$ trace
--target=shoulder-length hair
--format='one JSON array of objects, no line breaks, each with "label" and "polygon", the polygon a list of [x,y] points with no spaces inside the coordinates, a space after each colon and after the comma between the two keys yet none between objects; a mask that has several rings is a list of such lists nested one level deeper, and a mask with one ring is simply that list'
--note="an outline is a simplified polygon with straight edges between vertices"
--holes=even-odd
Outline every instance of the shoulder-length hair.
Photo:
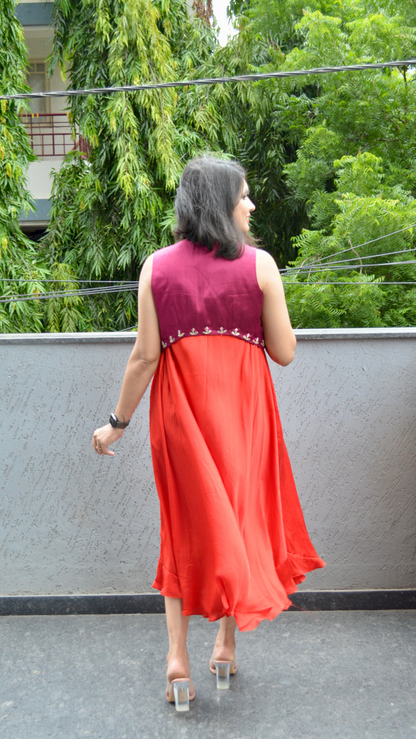
[{"label": "shoulder-length hair", "polygon": [[245,243],[254,244],[254,240],[238,228],[233,218],[233,212],[242,194],[246,172],[236,161],[228,161],[205,156],[190,161],[184,170],[178,187],[175,202],[175,210],[177,225],[175,229],[175,236],[204,246],[211,250],[216,249],[216,256],[232,260],[242,255]]}]

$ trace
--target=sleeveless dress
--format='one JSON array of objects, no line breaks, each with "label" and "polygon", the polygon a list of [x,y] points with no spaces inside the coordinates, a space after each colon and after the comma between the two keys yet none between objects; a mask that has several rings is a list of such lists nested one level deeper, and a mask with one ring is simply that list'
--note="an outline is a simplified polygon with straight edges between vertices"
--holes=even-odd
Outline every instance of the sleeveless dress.
[{"label": "sleeveless dress", "polygon": [[161,548],[154,587],[164,595],[183,599],[183,615],[202,615],[212,620],[233,615],[241,631],[254,629],[262,619],[271,619],[292,604],[287,595],[295,591],[307,572],[324,566],[308,536],[283,438],[274,389],[265,353],[261,321],[262,293],[256,278],[256,249],[246,245],[242,257],[232,261],[219,258],[205,247],[184,240],[153,254],[152,291],[160,326],[162,349],[160,361],[152,382],[150,408],[150,433],[153,465],[161,512]]}]

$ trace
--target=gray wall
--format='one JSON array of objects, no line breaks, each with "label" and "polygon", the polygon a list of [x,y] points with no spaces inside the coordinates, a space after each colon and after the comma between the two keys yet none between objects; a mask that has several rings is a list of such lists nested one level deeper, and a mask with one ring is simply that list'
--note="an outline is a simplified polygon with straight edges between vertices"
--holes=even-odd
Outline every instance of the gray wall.
[{"label": "gray wall", "polygon": [[[148,392],[117,448],[115,458],[99,458],[89,443],[94,428],[107,422],[109,412],[114,409],[125,366],[135,334],[78,334],[74,335],[4,335],[0,337],[1,456],[0,539],[0,595],[133,593],[150,592],[158,554],[158,504],[152,473],[148,428]],[[297,331],[298,343],[295,361],[287,368],[271,367],[287,443],[308,528],[319,554],[328,562],[325,569],[309,575],[301,589],[416,588],[416,376],[416,329],[371,330]]]}]

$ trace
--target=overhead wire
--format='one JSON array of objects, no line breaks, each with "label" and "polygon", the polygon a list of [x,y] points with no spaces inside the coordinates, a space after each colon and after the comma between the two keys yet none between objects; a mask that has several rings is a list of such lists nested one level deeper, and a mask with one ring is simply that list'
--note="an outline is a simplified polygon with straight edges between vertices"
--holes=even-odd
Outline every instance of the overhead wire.
[{"label": "overhead wire", "polygon": [[[369,264],[362,264],[363,260],[375,259],[375,258],[413,252],[416,251],[416,247],[390,252],[385,252],[373,255],[362,256],[358,256],[350,259],[328,262],[321,266],[317,264],[313,267],[309,265],[302,265],[295,269],[296,271],[303,272],[325,271],[333,266],[344,265],[351,262],[355,262],[356,263],[348,265],[350,269],[354,269],[358,267],[367,268],[375,265]],[[280,270],[283,275],[285,270]]]},{"label": "overhead wire", "polygon": [[401,266],[405,265],[416,264],[416,260],[405,260],[401,261],[397,261],[377,263],[371,263],[364,265],[357,264],[351,265],[342,265],[342,264],[333,266],[329,264],[321,268],[317,267],[312,268],[306,271],[311,274],[319,272],[344,271],[362,267],[363,269],[376,267],[395,266]]},{"label": "overhead wire", "polygon": [[50,91],[45,91],[26,93],[12,93],[0,95],[0,100],[10,100],[44,98],[53,98],[119,92],[132,92],[157,89],[220,84],[232,82],[259,81],[269,79],[276,79],[307,75],[334,73],[350,71],[362,71],[376,69],[416,66],[416,59],[407,59],[388,62],[358,64],[352,65],[319,67],[305,70],[286,70],[273,72],[238,75],[162,82],[92,88],[86,88],[78,90]]},{"label": "overhead wire", "polygon": [[0,282],[25,282],[29,283],[34,282],[62,283],[86,283],[113,284],[131,284],[131,281],[119,280],[88,280],[80,279],[76,278],[68,279],[32,278],[0,278]]},{"label": "overhead wire", "polygon": [[[324,261],[348,252],[356,250],[360,248],[376,242],[388,237],[396,235],[412,228],[416,228],[416,224],[410,224],[410,225],[384,235],[380,236],[357,245],[349,247],[345,249],[329,255],[317,259],[313,261],[308,263],[308,265],[303,265],[301,266],[309,267],[313,265],[322,263]],[[290,268],[286,268],[280,272],[290,272],[299,270],[302,267],[292,267]]]},{"label": "overhead wire", "polygon": [[[232,82],[257,81],[317,74],[336,73],[350,71],[362,71],[374,69],[394,68],[412,66],[416,65],[416,59],[407,59],[388,62],[313,68],[305,70],[292,70],[221,77],[162,82],[137,85],[128,85],[74,90],[22,93],[0,94],[0,100],[10,100],[66,97],[93,94],[103,94],[115,92],[132,92],[156,89],[221,84]],[[62,297],[83,297],[106,293],[127,291],[137,289],[137,282],[101,280],[82,280],[6,278],[0,278],[0,282],[18,282],[61,283],[104,284],[108,287],[88,288],[50,293],[32,293],[4,296],[0,297],[0,303],[33,300],[41,300]],[[318,265],[324,261],[331,258],[409,229],[416,226],[414,224],[407,227],[356,246],[343,250],[335,255],[329,255],[301,267],[288,268],[280,270],[284,276],[300,270],[312,272],[320,271]],[[369,282],[357,283],[326,282],[321,283],[299,283],[301,284],[322,285],[335,284],[373,284]],[[399,263],[370,264],[365,266],[387,266],[414,263],[410,261]],[[415,284],[412,282],[385,282],[382,284]],[[329,269],[334,264],[341,264],[352,259],[326,265]],[[332,269],[351,269],[351,267],[339,266]],[[310,269],[316,264],[316,269]],[[373,255],[377,257],[382,255]]]},{"label": "overhead wire", "polygon": [[132,282],[121,285],[116,285],[105,288],[104,287],[70,290],[52,293],[43,293],[37,292],[33,293],[17,294],[5,296],[4,294],[0,299],[0,303],[50,299],[59,298],[83,297],[128,291],[137,290],[137,282]]},{"label": "overhead wire", "polygon": [[286,287],[313,287],[317,285],[325,286],[334,285],[348,285],[352,287],[356,285],[373,286],[396,285],[416,285],[416,281],[387,281],[374,279],[373,281],[318,281],[298,283],[292,283],[288,282],[284,283]]}]

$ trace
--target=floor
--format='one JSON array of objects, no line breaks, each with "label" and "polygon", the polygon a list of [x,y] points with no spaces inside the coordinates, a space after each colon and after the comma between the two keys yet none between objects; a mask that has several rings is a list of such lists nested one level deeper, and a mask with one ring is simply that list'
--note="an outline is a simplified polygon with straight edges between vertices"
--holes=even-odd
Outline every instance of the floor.
[{"label": "floor", "polygon": [[0,617],[0,735],[2,739],[79,739],[84,736],[93,739],[331,739],[416,739],[416,610],[393,611],[284,612],[273,623],[263,622],[256,631],[238,635],[238,672],[232,679],[231,690],[218,692],[207,666],[217,627],[196,616],[190,622],[189,649],[197,694],[189,713],[180,714],[165,700],[164,659],[167,648],[164,615]]}]

